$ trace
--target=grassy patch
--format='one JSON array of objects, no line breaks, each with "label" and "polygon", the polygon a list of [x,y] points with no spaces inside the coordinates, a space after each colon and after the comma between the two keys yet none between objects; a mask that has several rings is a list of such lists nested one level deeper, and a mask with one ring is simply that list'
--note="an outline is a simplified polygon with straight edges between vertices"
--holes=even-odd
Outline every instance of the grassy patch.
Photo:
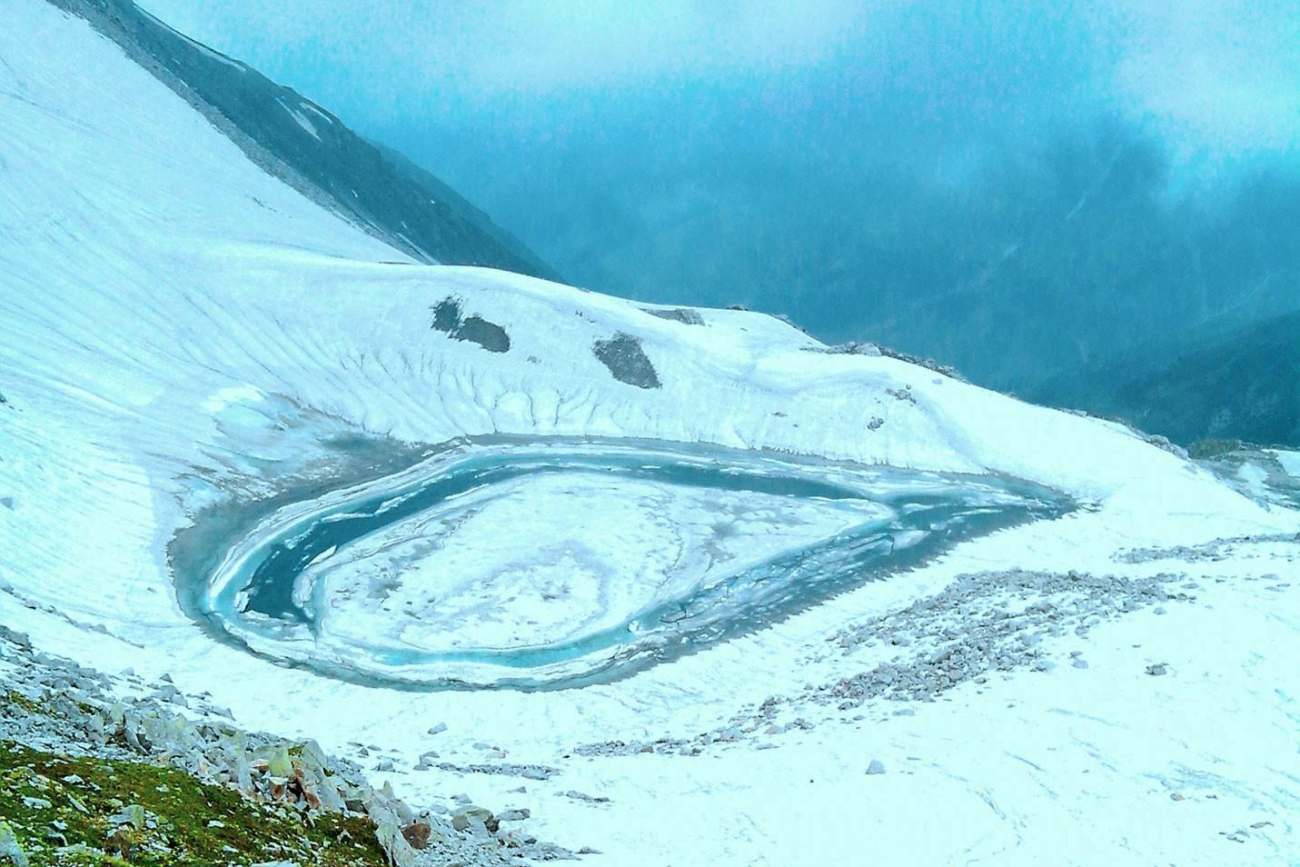
[{"label": "grassy patch", "polygon": [[5,696],[5,702],[24,711],[29,714],[34,714],[43,715],[47,712],[38,701],[32,699],[17,691],[9,691]]},{"label": "grassy patch", "polygon": [[[114,865],[238,867],[261,861],[285,859],[309,867],[377,867],[388,864],[369,819],[315,812],[309,820],[291,806],[256,802],[229,788],[204,784],[178,768],[135,762],[52,755],[0,741],[0,818],[8,823],[33,865]],[[143,810],[127,810],[137,821],[120,826],[110,819],[136,804]],[[80,852],[65,847],[85,846]]]}]

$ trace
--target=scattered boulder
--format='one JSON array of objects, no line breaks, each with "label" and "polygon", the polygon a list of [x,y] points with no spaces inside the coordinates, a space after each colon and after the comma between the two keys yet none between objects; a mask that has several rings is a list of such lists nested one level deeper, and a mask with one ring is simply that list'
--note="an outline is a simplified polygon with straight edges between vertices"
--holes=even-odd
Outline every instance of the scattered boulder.
[{"label": "scattered boulder", "polygon": [[467,831],[478,834],[489,833],[494,835],[499,828],[499,822],[492,812],[484,808],[471,805],[467,805],[455,811],[452,815],[452,827],[458,831]]},{"label": "scattered boulder", "polygon": [[379,842],[393,867],[412,867],[416,862],[415,852],[397,825],[391,821],[377,822],[377,829],[376,834]]},{"label": "scattered boulder", "polygon": [[402,828],[402,835],[410,846],[417,851],[427,848],[432,829],[428,822],[416,821]]},{"label": "scattered boulder", "polygon": [[882,762],[873,758],[865,772],[868,775],[879,775],[885,773],[885,768]]},{"label": "scattered boulder", "polygon": [[138,804],[132,804],[125,807],[120,811],[107,819],[110,825],[123,826],[129,825],[136,830],[144,829],[147,817],[144,808]]}]

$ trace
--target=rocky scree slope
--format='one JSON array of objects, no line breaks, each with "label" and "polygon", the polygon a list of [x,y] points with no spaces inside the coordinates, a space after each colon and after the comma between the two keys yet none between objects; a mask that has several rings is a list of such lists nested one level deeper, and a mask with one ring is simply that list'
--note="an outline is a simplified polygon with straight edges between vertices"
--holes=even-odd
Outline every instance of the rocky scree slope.
[{"label": "rocky scree slope", "polygon": [[212,704],[207,694],[186,695],[167,677],[148,685],[129,671],[118,679],[35,649],[26,635],[0,625],[0,864],[177,864],[378,865],[507,865],[520,859],[551,860],[576,857],[567,849],[537,840],[519,826],[529,811],[509,810],[499,815],[473,804],[419,811],[395,796],[390,786],[374,789],[356,764],[326,755],[313,740],[295,741],[239,728],[228,711]]}]

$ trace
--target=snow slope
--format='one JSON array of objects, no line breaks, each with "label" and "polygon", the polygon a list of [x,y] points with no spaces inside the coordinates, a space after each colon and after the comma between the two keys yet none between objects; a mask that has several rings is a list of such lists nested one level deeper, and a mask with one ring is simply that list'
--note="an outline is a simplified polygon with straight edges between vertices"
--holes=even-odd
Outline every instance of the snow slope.
[{"label": "snow slope", "polygon": [[554,279],[554,272],[518,241],[431,174],[366,141],[333,116],[289,88],[278,85],[251,68],[185,37],[137,6],[132,0],[50,0],[53,4],[85,19],[98,31],[117,43],[124,52],[206,117],[259,166],[376,237],[423,262],[484,265]]},{"label": "snow slope", "polygon": [[[419,266],[260,171],[204,118],[82,21],[38,0],[8,0],[0,42],[0,516],[0,620],[87,664],[172,675],[189,689],[207,689],[248,727],[307,732],[333,751],[377,743],[398,769],[381,773],[412,798],[440,799],[462,790],[487,803],[530,806],[532,827],[563,844],[595,846],[605,864],[1044,863],[1295,863],[1300,857],[1297,750],[1300,624],[1295,512],[1251,502],[1203,470],[1115,425],[1032,406],[890,358],[831,353],[784,322],[747,312],[699,310],[699,324],[651,315],[634,303],[494,270]],[[211,640],[177,606],[167,556],[178,533],[215,509],[292,500],[404,468],[431,444],[483,434],[632,437],[786,452],[931,470],[1007,474],[1060,490],[1088,506],[1069,516],[980,537],[912,573],[865,585],[763,630],[611,684],[554,692],[409,693],[367,687],[284,668]],[[873,697],[843,710],[818,690],[943,639],[953,611],[914,609],[963,574],[1016,569],[1166,580],[1170,601],[1156,613],[1146,597],[1077,617],[1064,607],[1024,641],[1041,672],[1013,664],[915,703]],[[448,299],[509,335],[504,353],[431,327],[434,308]],[[643,388],[617,379],[593,348],[622,335],[639,344],[661,387]],[[413,772],[410,766],[428,749],[453,766],[545,764],[560,773],[542,782],[502,773]],[[967,600],[1019,612],[1023,596],[994,580]],[[876,629],[880,637],[841,652],[837,636],[847,628]],[[612,741],[648,744],[643,751],[576,747]],[[891,644],[890,623],[921,637]],[[887,773],[863,773],[875,757]]]}]

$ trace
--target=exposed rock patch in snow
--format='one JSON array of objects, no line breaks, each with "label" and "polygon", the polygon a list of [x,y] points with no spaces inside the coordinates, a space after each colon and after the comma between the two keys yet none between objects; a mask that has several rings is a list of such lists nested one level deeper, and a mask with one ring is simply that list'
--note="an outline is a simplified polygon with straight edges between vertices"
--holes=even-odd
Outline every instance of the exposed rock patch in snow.
[{"label": "exposed rock patch in snow", "polygon": [[1117,562],[1135,564],[1165,561],[1172,561],[1188,563],[1207,561],[1220,562],[1235,559],[1242,555],[1242,549],[1248,552],[1254,547],[1278,543],[1296,546],[1296,553],[1300,556],[1300,534],[1282,534],[1250,535],[1215,539],[1195,545],[1184,545],[1165,547],[1137,548],[1116,553],[1113,558]]},{"label": "exposed rock patch in snow", "polygon": [[938,595],[918,602],[898,612],[846,631],[833,638],[847,656],[860,648],[906,648],[912,651],[910,658],[898,656],[865,672],[848,677],[815,693],[815,701],[836,702],[842,711],[873,698],[931,701],[966,681],[984,682],[989,674],[1023,667],[1045,672],[1056,665],[1051,639],[1071,634],[1081,637],[1103,620],[1168,601],[1190,601],[1196,598],[1167,587],[1186,576],[1168,573],[1144,579],[1079,574],[1038,573],[1017,570],[961,576]]},{"label": "exposed rock patch in snow", "polygon": [[643,350],[640,339],[630,334],[619,332],[610,338],[595,341],[592,348],[593,353],[618,381],[644,389],[658,389],[662,387],[654,366]]},{"label": "exposed rock patch in snow", "polygon": [[483,764],[459,765],[444,762],[436,765],[440,770],[460,774],[479,774],[513,776],[533,780],[548,780],[562,773],[560,769],[539,765],[497,764]]},{"label": "exposed rock patch in snow", "polygon": [[991,675],[1023,670],[1048,672],[1067,660],[1076,668],[1088,667],[1078,651],[1065,656],[1060,639],[1085,636],[1102,622],[1163,603],[1196,601],[1196,597],[1172,585],[1186,581],[1186,575],[1168,573],[1140,579],[1016,570],[962,575],[934,596],[844,630],[826,640],[835,643],[847,660],[861,653],[889,658],[867,671],[840,678],[837,682],[787,697],[770,697],[751,714],[733,715],[728,724],[692,738],[664,737],[648,741],[614,741],[579,745],[574,752],[584,756],[625,756],[645,753],[699,755],[710,747],[808,729],[812,726],[799,715],[782,724],[775,722],[778,714],[789,718],[812,704],[833,706],[844,713],[871,701],[932,702],[965,683],[985,684]]},{"label": "exposed rock patch in snow", "polygon": [[1300,509],[1300,452],[1272,449],[1252,448],[1237,442],[1198,461],[1202,465],[1207,467],[1226,483],[1266,507],[1279,506]]},{"label": "exposed rock patch in snow", "polygon": [[689,325],[705,325],[704,319],[698,310],[690,308],[650,308],[646,307],[641,310],[656,317]]},{"label": "exposed rock patch in snow", "polygon": [[447,334],[454,339],[475,343],[490,352],[503,353],[509,350],[511,342],[507,332],[500,326],[476,315],[463,318],[461,298],[446,298],[433,308],[433,317],[432,328]]}]

